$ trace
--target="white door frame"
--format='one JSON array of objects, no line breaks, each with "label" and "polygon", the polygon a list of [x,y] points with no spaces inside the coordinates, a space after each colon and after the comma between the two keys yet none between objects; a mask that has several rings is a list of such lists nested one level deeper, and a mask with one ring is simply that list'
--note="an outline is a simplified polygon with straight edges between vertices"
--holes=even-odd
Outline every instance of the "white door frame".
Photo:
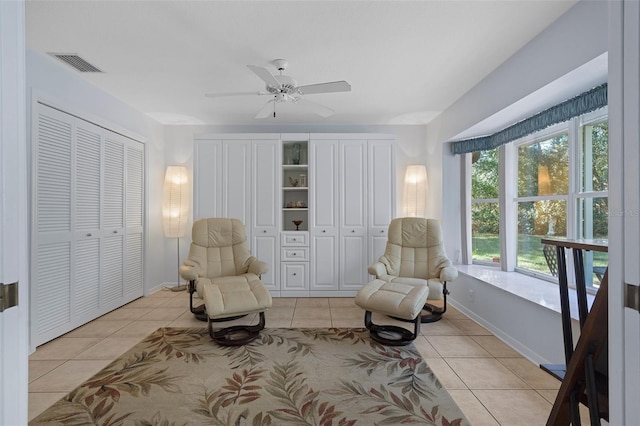
[{"label": "white door frame", "polygon": [[638,168],[640,157],[639,133],[640,129],[640,4],[635,0],[611,0],[609,11],[610,18],[609,65],[609,187],[609,364],[609,406],[610,412],[609,425],[636,424],[640,415],[640,407],[637,403],[640,399],[640,313],[625,307],[625,287],[627,283],[637,286],[640,282],[640,186],[640,175]]},{"label": "white door frame", "polygon": [[0,425],[27,424],[28,412],[28,355],[29,351],[28,330],[28,308],[29,304],[27,263],[28,253],[27,158],[25,84],[25,26],[24,1],[0,1],[0,228],[0,282],[5,283],[19,282],[18,305],[10,308],[0,314]]}]

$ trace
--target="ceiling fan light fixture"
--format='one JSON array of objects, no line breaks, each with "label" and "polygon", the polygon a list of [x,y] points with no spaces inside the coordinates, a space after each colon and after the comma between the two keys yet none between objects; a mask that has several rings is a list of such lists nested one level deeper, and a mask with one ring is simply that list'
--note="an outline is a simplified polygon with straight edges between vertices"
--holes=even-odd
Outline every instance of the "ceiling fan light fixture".
[{"label": "ceiling fan light fixture", "polygon": [[276,59],[271,62],[281,74],[275,75],[265,67],[253,65],[246,65],[249,69],[265,83],[266,92],[252,92],[212,94],[206,96],[213,97],[243,95],[251,94],[262,95],[271,95],[272,97],[262,108],[258,113],[255,118],[259,119],[268,117],[273,107],[273,115],[275,118],[275,103],[290,102],[305,106],[308,110],[325,118],[335,113],[335,111],[323,105],[304,99],[304,95],[325,93],[346,92],[351,91],[351,87],[345,80],[299,86],[296,80],[289,76],[281,73],[288,67],[288,61],[281,59]]}]

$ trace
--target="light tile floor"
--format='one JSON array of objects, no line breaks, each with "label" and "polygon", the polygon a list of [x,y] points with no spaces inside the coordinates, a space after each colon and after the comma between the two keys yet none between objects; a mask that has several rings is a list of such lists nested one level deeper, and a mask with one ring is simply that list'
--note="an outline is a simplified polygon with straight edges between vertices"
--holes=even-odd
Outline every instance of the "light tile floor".
[{"label": "light tile floor", "polygon": [[[421,335],[415,340],[415,345],[433,371],[474,426],[495,425],[545,425],[560,383],[498,339],[484,328],[449,306],[444,318],[439,322],[421,325]],[[30,420],[159,327],[205,327],[206,323],[196,320],[188,310],[188,294],[183,292],[160,291],[130,303],[38,348],[29,358],[29,416]],[[273,307],[266,314],[267,327],[363,327],[364,311],[355,305],[352,298],[278,298],[273,300]],[[373,320],[377,323],[395,323],[411,329],[412,325],[374,315]],[[249,320],[257,322],[256,314],[237,321],[244,323]],[[583,406],[583,419],[588,419]]]}]

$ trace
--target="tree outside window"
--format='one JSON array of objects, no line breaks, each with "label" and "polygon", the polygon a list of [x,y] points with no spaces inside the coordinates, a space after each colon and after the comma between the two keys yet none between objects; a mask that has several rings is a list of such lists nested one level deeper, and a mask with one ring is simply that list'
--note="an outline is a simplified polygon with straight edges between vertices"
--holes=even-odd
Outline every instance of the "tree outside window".
[{"label": "tree outside window", "polygon": [[498,199],[499,178],[498,159],[498,148],[494,149],[472,153],[472,208],[472,260],[483,262],[500,262],[500,250],[499,231],[500,217]]}]

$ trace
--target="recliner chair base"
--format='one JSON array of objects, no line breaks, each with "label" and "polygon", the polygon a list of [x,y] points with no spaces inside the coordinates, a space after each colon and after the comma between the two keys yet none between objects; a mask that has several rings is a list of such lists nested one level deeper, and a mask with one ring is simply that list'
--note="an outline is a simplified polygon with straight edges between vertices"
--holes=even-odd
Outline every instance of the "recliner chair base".
[{"label": "recliner chair base", "polygon": [[375,341],[384,345],[393,346],[404,346],[410,344],[419,335],[421,323],[418,316],[412,321],[414,324],[414,333],[402,327],[391,325],[378,325],[373,323],[371,319],[372,313],[373,312],[366,310],[364,320],[365,326],[369,331],[371,338]]},{"label": "recliner chair base", "polygon": [[429,304],[425,304],[423,309],[430,313],[426,315],[421,315],[420,318],[421,323],[429,323],[436,322],[442,319],[442,315],[446,312],[446,305],[443,307],[437,307],[433,305]]},{"label": "recliner chair base", "polygon": [[211,337],[215,342],[223,346],[241,346],[251,342],[259,336],[259,332],[265,327],[265,316],[264,312],[260,312],[259,315],[260,320],[258,324],[252,325],[237,325],[223,328],[213,331],[213,322],[229,321],[238,317],[219,318],[208,320],[208,330]]}]

